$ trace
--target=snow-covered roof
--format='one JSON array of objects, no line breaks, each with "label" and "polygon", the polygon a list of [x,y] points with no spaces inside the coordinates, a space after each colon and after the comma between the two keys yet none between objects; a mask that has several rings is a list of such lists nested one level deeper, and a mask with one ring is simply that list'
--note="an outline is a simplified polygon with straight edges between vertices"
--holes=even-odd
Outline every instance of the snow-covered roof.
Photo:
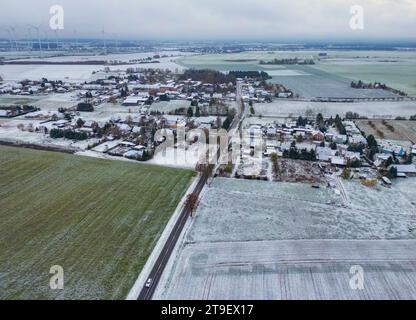
[{"label": "snow-covered roof", "polygon": [[398,173],[407,173],[416,174],[416,166],[413,164],[409,165],[392,165],[388,167],[389,171],[392,167],[397,169]]},{"label": "snow-covered roof", "polygon": [[347,164],[347,160],[342,157],[331,157],[331,164],[335,165],[339,165],[344,166]]}]

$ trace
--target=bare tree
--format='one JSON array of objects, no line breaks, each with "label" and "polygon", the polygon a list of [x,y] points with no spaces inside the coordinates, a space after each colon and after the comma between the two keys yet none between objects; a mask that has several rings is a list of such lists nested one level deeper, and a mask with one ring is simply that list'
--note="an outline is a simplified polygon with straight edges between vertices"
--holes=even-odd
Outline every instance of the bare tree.
[{"label": "bare tree", "polygon": [[192,193],[188,195],[185,203],[185,208],[187,208],[189,210],[191,217],[194,217],[194,213],[197,207],[198,207],[199,201],[198,195],[194,193]]},{"label": "bare tree", "polygon": [[280,168],[278,162],[278,157],[276,153],[273,153],[272,155],[271,153],[272,170],[275,177],[277,177],[278,176],[280,172]]}]

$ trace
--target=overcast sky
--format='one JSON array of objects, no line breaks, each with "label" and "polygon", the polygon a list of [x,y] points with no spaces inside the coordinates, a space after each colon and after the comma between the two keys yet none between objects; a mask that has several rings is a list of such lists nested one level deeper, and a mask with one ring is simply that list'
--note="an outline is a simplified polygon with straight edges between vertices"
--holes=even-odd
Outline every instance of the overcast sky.
[{"label": "overcast sky", "polygon": [[[311,38],[373,38],[416,38],[416,0],[0,0],[0,36],[8,35],[3,27],[14,26],[18,35],[28,35],[27,24],[42,25],[43,30],[47,28],[50,17],[49,10],[52,5],[59,4],[64,8],[64,30],[58,32],[61,36],[72,37],[76,29],[77,37],[102,36],[102,29],[108,37],[143,39],[176,39],[211,40],[222,39],[251,40]],[[364,30],[350,30],[350,9],[352,5],[361,5],[364,9]]]}]

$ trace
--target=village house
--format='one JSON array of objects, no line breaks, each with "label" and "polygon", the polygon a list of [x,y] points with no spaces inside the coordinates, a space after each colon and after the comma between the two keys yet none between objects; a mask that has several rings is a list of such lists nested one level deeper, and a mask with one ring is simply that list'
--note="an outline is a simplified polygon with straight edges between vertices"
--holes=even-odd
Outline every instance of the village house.
[{"label": "village house", "polygon": [[378,142],[380,147],[381,147],[383,153],[390,154],[394,154],[399,157],[405,156],[406,152],[405,148],[394,143],[390,141],[386,140],[379,140]]},{"label": "village house", "polygon": [[390,169],[393,168],[397,169],[397,171],[398,177],[415,176],[416,176],[416,166],[413,164],[409,164],[411,165],[392,165],[388,167],[388,170],[392,170]]},{"label": "village house", "polygon": [[337,150],[332,150],[331,148],[327,147],[317,147],[316,151],[317,153],[317,158],[319,161],[330,162],[333,157],[337,156],[338,152]]},{"label": "village house", "polygon": [[331,164],[335,166],[344,167],[347,165],[347,160],[343,157],[331,157]]},{"label": "village house", "polygon": [[339,144],[343,144],[347,143],[348,139],[348,136],[346,135],[334,135],[332,139],[333,142]]}]

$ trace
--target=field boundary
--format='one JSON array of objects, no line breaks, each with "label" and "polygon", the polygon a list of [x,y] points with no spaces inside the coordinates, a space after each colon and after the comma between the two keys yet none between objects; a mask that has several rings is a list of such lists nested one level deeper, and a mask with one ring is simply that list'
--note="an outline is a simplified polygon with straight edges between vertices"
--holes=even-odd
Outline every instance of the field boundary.
[{"label": "field boundary", "polygon": [[17,147],[36,150],[41,151],[46,151],[64,153],[69,154],[73,154],[77,152],[77,150],[73,149],[63,148],[56,146],[46,146],[34,144],[27,143],[23,143],[10,141],[0,140],[0,145],[13,147]]},{"label": "field boundary", "polygon": [[127,296],[125,300],[137,300],[152,270],[152,269],[161,253],[171,233],[179,218],[185,203],[187,196],[193,192],[199,181],[199,177],[194,177],[193,180],[181,200],[172,216],[161,235],[154,248],[145,265],[141,271],[136,281]]}]

